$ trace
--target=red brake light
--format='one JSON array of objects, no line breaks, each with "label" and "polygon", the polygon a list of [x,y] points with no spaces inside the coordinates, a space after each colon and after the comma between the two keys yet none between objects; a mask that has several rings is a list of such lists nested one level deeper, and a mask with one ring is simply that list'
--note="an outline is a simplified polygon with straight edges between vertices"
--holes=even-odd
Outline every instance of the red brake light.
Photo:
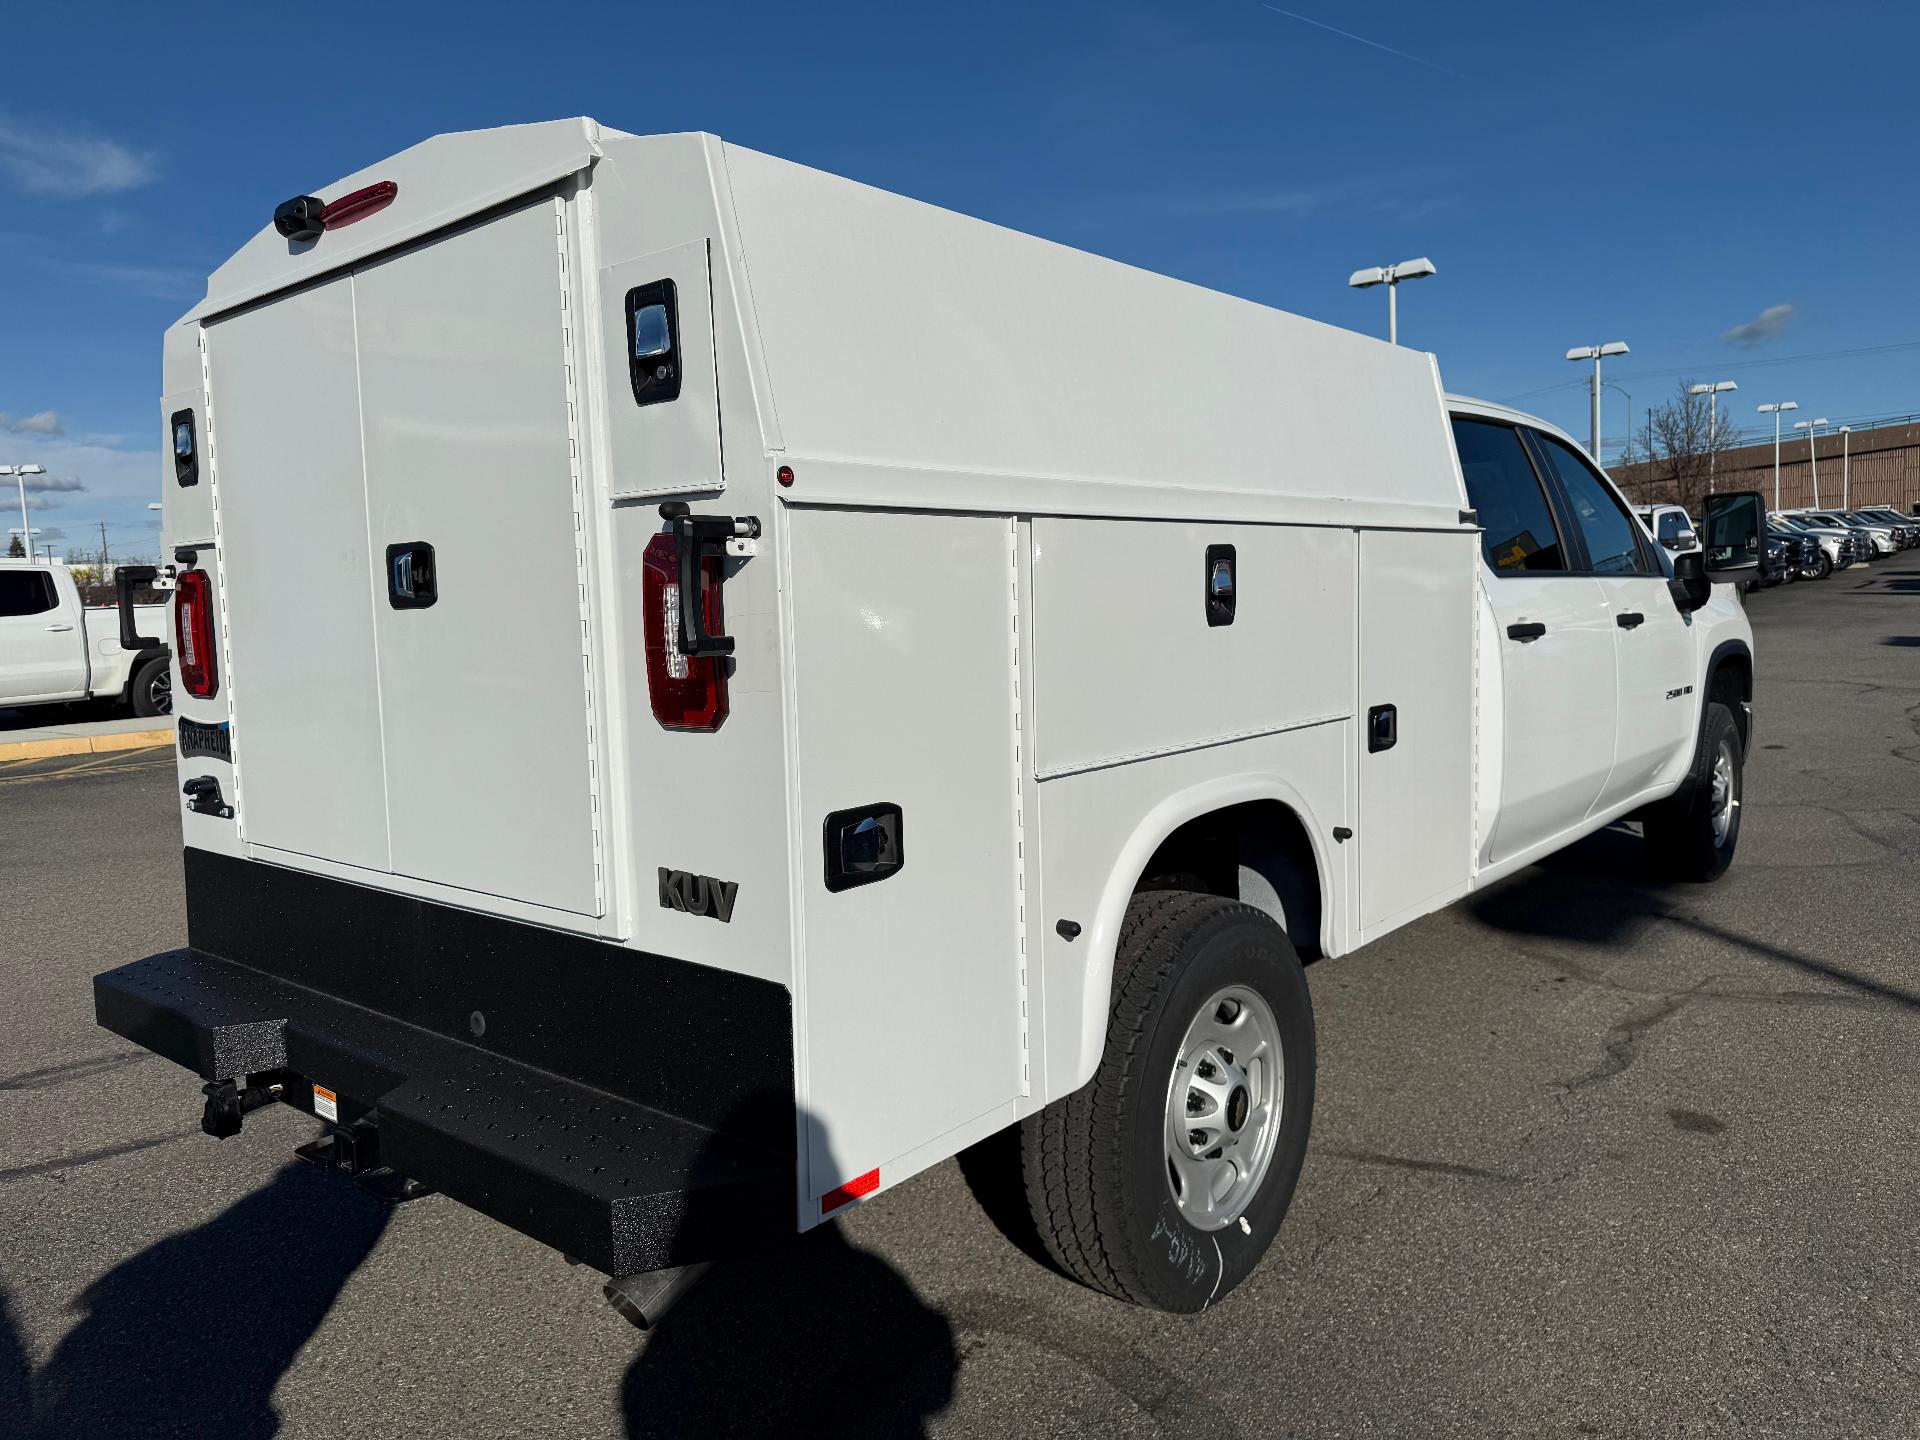
[{"label": "red brake light", "polygon": [[205,570],[193,569],[178,575],[175,594],[175,637],[182,684],[190,695],[200,698],[212,698],[218,691],[218,678],[213,631],[211,582]]},{"label": "red brake light", "polygon": [[[678,647],[680,624],[675,538],[663,532],[648,542],[643,559],[644,646],[652,712],[663,727],[676,730],[715,731],[728,716],[726,656],[685,656]],[[710,634],[723,634],[721,557],[708,555],[700,563],[700,593],[704,626]]]},{"label": "red brake light", "polygon": [[337,229],[363,218],[384,208],[391,203],[397,195],[397,182],[383,181],[341,197],[327,204],[322,214],[322,223],[327,230]]}]

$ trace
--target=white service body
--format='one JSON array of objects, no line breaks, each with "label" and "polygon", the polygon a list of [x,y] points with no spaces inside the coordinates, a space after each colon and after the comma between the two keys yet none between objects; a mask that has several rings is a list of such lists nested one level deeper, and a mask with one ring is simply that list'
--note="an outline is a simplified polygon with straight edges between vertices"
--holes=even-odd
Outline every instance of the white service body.
[{"label": "white service body", "polygon": [[[1749,636],[1730,586],[1689,618],[1673,608],[1665,576],[1491,575],[1448,427],[1453,413],[1538,422],[1444,396],[1433,357],[1052,244],[696,134],[639,138],[576,120],[438,137],[318,193],[396,182],[394,203],[311,246],[263,230],[212,277],[207,298],[167,334],[163,411],[205,414],[203,482],[166,492],[165,541],[214,575],[222,687],[210,701],[175,690],[183,719],[231,728],[233,761],[183,756],[180,776],[217,778],[232,819],[181,808],[187,845],[603,939],[784,985],[793,1000],[798,1228],[819,1222],[822,1196],[876,1169],[882,1190],[1084,1084],[1101,1054],[1119,921],[1156,851],[1224,815],[1242,896],[1273,911],[1303,950],[1338,956],[1671,792],[1688,768],[1715,649]],[[763,524],[724,561],[730,714],[711,734],[664,730],[651,713],[640,601],[642,555],[670,502]],[[833,893],[824,886],[823,816],[876,801],[901,807],[904,866],[883,881]],[[661,278],[677,285],[682,391],[668,404],[634,403],[623,297]],[[415,611],[389,604],[385,547],[420,540],[436,547],[438,601]],[[663,870],[736,885],[726,920],[665,903]],[[1234,546],[1238,605],[1231,624],[1205,623],[1203,555]],[[1397,743],[1370,754],[1366,716],[1396,706]],[[1308,900],[1276,882],[1274,855],[1309,865]],[[1509,642],[1504,626],[1545,621],[1538,644]]]}]

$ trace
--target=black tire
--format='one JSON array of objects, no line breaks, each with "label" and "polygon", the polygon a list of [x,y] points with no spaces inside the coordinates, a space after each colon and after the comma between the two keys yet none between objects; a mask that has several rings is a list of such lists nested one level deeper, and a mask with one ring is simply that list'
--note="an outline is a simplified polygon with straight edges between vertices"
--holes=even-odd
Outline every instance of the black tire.
[{"label": "black tire", "polygon": [[131,704],[134,715],[142,717],[153,717],[171,714],[171,675],[169,659],[157,657],[140,664],[129,686]]},{"label": "black tire", "polygon": [[1819,555],[1815,571],[1814,578],[1824,580],[1831,575],[1833,568],[1833,562],[1823,549]]},{"label": "black tire", "polygon": [[[1677,792],[1648,811],[1643,822],[1650,861],[1658,875],[1671,880],[1702,882],[1715,880],[1730,866],[1738,843],[1744,794],[1744,748],[1734,715],[1726,705],[1711,701],[1706,705],[1692,770]],[[1715,797],[1715,769],[1723,758],[1729,767],[1725,830],[1716,822],[1720,809]]]},{"label": "black tire", "polygon": [[[1171,1312],[1195,1312],[1221,1299],[1252,1271],[1277,1233],[1299,1178],[1311,1122],[1316,1062],[1311,1000],[1299,959],[1280,926],[1252,906],[1210,894],[1157,889],[1135,895],[1123,923],[1116,959],[1113,997],[1104,1053],[1090,1083],[1021,1123],[1021,1161],[1027,1196],[1041,1242],[1059,1268],[1090,1287],[1123,1300]],[[1251,992],[1269,1008],[1281,1051],[1279,1120],[1269,1157],[1236,1217],[1204,1230],[1190,1222],[1174,1196],[1166,1130],[1176,1061],[1202,1008],[1229,986]]]}]

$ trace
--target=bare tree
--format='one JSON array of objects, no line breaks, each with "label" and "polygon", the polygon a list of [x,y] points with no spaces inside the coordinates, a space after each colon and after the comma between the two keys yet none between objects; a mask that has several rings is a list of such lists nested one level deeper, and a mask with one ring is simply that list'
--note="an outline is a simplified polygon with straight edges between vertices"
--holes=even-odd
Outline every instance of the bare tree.
[{"label": "bare tree", "polygon": [[1648,408],[1642,440],[1648,464],[1649,492],[1657,482],[1669,492],[1667,498],[1695,513],[1700,500],[1710,489],[1717,455],[1734,447],[1735,437],[1730,418],[1711,407],[1707,396],[1691,393],[1691,381],[1682,379],[1674,399]]}]

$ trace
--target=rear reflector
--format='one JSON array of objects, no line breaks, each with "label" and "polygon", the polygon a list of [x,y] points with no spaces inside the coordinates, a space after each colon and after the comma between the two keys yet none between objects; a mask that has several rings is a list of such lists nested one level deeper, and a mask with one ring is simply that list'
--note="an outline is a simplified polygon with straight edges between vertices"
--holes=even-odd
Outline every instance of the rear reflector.
[{"label": "rear reflector", "polygon": [[826,1215],[856,1200],[875,1192],[879,1185],[880,1173],[878,1167],[829,1191],[821,1197],[821,1214]]},{"label": "rear reflector", "polygon": [[213,631],[211,582],[205,570],[191,569],[177,576],[175,597],[175,636],[182,683],[188,694],[200,698],[211,698],[217,693],[218,680]]},{"label": "rear reflector", "polygon": [[[676,550],[673,535],[661,532],[649,541],[643,559],[644,647],[651,705],[657,721],[668,730],[716,731],[728,716],[727,656],[686,656],[677,644],[681,623]],[[704,625],[708,634],[723,635],[721,557],[708,555],[700,563],[700,595]]]},{"label": "rear reflector", "polygon": [[322,215],[322,222],[326,230],[334,230],[355,222],[388,206],[397,197],[397,182],[383,181],[341,197],[327,204]]}]

